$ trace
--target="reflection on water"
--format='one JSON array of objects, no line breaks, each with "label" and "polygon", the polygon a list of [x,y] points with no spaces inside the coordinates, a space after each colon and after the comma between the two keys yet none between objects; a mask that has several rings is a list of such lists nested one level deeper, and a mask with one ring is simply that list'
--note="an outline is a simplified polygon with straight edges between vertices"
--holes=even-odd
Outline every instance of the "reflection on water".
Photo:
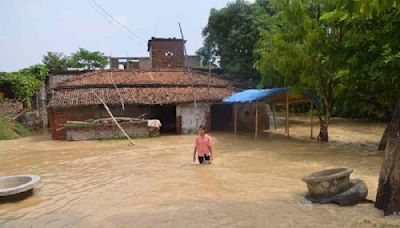
[{"label": "reflection on water", "polygon": [[[326,144],[302,140],[308,137],[309,129],[306,124],[297,124],[291,132],[295,138],[287,139],[274,134],[255,140],[249,135],[213,134],[215,146],[215,162],[211,165],[196,165],[191,162],[194,136],[166,136],[149,139],[137,139],[137,146],[131,147],[125,140],[115,141],[72,142],[52,141],[47,137],[39,136],[17,140],[0,142],[0,176],[28,173],[36,174],[42,176],[42,183],[31,198],[16,203],[0,204],[0,227],[146,227],[150,226],[183,227],[219,227],[223,226],[246,227],[362,227],[400,226],[400,217],[383,217],[382,213],[374,208],[372,204],[362,204],[352,207],[341,207],[334,205],[313,205],[303,198],[307,187],[299,180],[303,175],[325,168],[335,166],[348,166],[356,170],[351,177],[365,180],[370,191],[368,198],[374,201],[376,192],[379,169],[382,157],[371,143],[378,141],[384,126],[380,124],[367,124],[339,122],[331,130],[331,136],[337,142]],[[279,128],[277,134],[283,131]]]}]

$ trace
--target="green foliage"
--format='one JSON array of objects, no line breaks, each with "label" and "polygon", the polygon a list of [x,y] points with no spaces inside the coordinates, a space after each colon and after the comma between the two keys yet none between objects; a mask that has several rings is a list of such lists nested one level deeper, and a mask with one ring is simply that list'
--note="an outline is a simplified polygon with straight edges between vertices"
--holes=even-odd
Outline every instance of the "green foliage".
[{"label": "green foliage", "polygon": [[321,98],[320,113],[327,123],[331,115],[337,115],[358,118],[388,118],[388,114],[392,112],[400,94],[400,41],[399,37],[400,25],[400,0],[271,0],[252,3],[244,1],[236,1],[219,10],[212,9],[208,23],[203,32],[205,39],[204,46],[198,52],[206,62],[217,62],[230,75],[235,79],[259,81],[259,87],[274,87],[291,86],[293,91],[305,91]]},{"label": "green foliage", "polygon": [[14,125],[14,127],[12,129],[21,137],[25,137],[30,135],[31,134],[28,128],[24,125],[20,123],[16,122]]},{"label": "green foliage", "polygon": [[262,74],[261,87],[270,87],[290,86],[296,89],[305,90],[322,98],[324,107],[321,111],[326,114],[330,114],[360,118],[386,118],[388,112],[392,111],[398,97],[400,86],[398,74],[400,67],[400,40],[397,35],[400,28],[400,8],[393,8],[382,10],[377,8],[376,16],[366,17],[361,13],[355,14],[354,10],[359,9],[362,5],[360,1],[350,1],[304,0],[300,1],[276,0],[275,5],[277,13],[270,21],[270,31],[263,32],[257,44],[257,51],[261,57],[255,65],[257,69]]},{"label": "green foliage", "polygon": [[43,56],[43,61],[42,59],[43,64],[45,64],[50,72],[60,72],[65,71],[68,69],[69,65],[69,58],[62,53],[54,52],[47,52],[47,55]]},{"label": "green foliage", "polygon": [[0,84],[2,85],[9,86],[15,95],[17,99],[21,101],[25,101],[29,109],[32,102],[30,102],[33,95],[39,90],[42,83],[46,78],[48,74],[48,71],[45,65],[33,65],[33,66],[21,70],[16,72],[7,73],[3,72],[0,73]]},{"label": "green foliage", "polygon": [[400,8],[400,0],[340,0],[342,1],[338,1],[337,8],[340,9],[344,10],[348,12],[357,16],[363,16],[374,17],[379,16],[385,11],[389,9],[396,8]]},{"label": "green foliage", "polygon": [[334,1],[311,1],[279,1],[278,7],[281,9],[273,20],[273,25],[271,31],[263,33],[262,37],[258,43],[258,52],[261,56],[260,60],[256,62],[256,67],[261,73],[264,79],[262,80],[263,86],[291,86],[321,97],[324,105],[321,110],[325,115],[325,120],[328,121],[332,109],[335,96],[341,88],[340,79],[345,73],[344,66],[345,52],[341,51],[344,46],[343,38],[346,34],[346,24],[342,23],[343,14],[339,13],[323,17],[321,16],[326,12],[330,12],[335,9],[336,5]]},{"label": "green foliage", "polygon": [[46,65],[50,72],[55,73],[65,71],[70,68],[81,69],[90,69],[88,70],[102,68],[106,67],[108,63],[108,59],[103,53],[96,51],[92,52],[87,50],[83,48],[79,48],[77,52],[73,53],[69,56],[64,55],[63,53],[53,52],[48,52],[43,58],[42,62]]},{"label": "green foliage", "polygon": [[47,78],[49,70],[45,65],[41,64],[38,64],[25,68],[19,71],[21,74],[34,76],[37,80],[42,81],[43,81]]},{"label": "green foliage", "polygon": [[108,64],[108,58],[102,53],[97,51],[93,52],[91,52],[83,48],[81,48],[76,52],[71,55],[71,60],[70,65],[74,68],[94,69],[103,68]]},{"label": "green foliage", "polygon": [[24,74],[20,72],[12,72],[14,73],[10,73],[5,77],[11,87],[11,88],[19,100],[30,99],[30,97],[32,97],[35,92],[39,90],[41,83],[41,81],[37,80],[33,75],[29,74]]},{"label": "green foliage", "polygon": [[392,112],[397,101],[400,90],[400,77],[398,76],[400,67],[400,39],[398,39],[398,32],[400,29],[400,9],[392,9],[382,12],[379,17],[365,18],[361,18],[351,21],[352,26],[351,37],[346,40],[346,48],[349,54],[347,60],[350,73],[344,80],[346,87],[339,99],[344,101],[337,104],[337,114],[354,117],[381,118],[388,118],[388,113]]},{"label": "green foliage", "polygon": [[232,3],[229,3],[226,7],[219,10],[215,9],[211,10],[207,25],[203,30],[203,36],[205,37],[204,46],[198,50],[197,54],[201,55],[204,61],[203,64],[206,65],[210,62],[223,68],[233,79],[250,81],[254,80],[258,81],[260,77],[258,73],[253,66],[258,57],[254,51],[255,45],[259,37],[262,30],[268,30],[268,25],[267,20],[273,13],[268,1],[264,0],[259,0],[254,3],[238,0]]},{"label": "green foliage", "polygon": [[22,124],[6,120],[7,119],[1,118],[0,119],[0,140],[4,140],[15,139],[21,137],[25,137],[30,135],[30,132],[28,128],[27,128],[23,125]]}]

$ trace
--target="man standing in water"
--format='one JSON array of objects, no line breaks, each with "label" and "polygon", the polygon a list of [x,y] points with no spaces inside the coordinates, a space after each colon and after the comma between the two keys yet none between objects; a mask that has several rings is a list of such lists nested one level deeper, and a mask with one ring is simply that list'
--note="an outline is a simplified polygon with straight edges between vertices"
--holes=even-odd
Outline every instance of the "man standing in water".
[{"label": "man standing in water", "polygon": [[193,154],[193,162],[197,161],[196,160],[196,151],[197,153],[198,159],[200,164],[207,163],[209,164],[211,162],[210,159],[212,159],[212,141],[210,136],[205,133],[206,129],[204,125],[200,125],[198,132],[198,135],[195,140],[195,146]]}]

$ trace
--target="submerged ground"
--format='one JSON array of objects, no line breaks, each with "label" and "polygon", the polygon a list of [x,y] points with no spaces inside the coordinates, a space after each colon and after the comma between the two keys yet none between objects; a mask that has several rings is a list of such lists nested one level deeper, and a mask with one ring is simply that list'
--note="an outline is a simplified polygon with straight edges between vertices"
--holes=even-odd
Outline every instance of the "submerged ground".
[{"label": "submerged ground", "polygon": [[51,141],[48,136],[38,136],[10,141],[0,141],[0,176],[28,173],[36,174],[42,176],[42,183],[33,196],[23,201],[15,203],[0,204],[0,227],[182,227],[372,227],[400,227],[400,217],[386,217],[371,204],[362,204],[350,207],[341,207],[334,205],[314,205],[305,200],[306,186],[300,179],[303,175],[322,169],[335,166],[347,166],[354,169],[353,178],[361,178],[366,182],[370,191],[368,199],[375,199],[379,171],[383,154],[376,152],[376,145],[384,129],[384,124],[376,124],[336,119],[330,129],[333,142],[326,144],[309,141],[309,128],[301,118],[294,121],[291,140],[281,136],[282,128],[257,140],[253,139],[251,135],[234,135],[226,133],[212,133],[215,149],[215,161],[213,165],[198,166],[190,161],[193,148],[193,135],[165,136],[148,139],[137,139],[137,146],[130,146],[126,140],[111,141],[71,142]]}]

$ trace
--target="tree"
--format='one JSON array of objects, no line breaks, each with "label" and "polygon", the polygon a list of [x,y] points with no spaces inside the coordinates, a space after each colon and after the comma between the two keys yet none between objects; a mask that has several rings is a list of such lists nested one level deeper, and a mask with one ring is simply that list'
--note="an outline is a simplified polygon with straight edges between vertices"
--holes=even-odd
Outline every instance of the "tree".
[{"label": "tree", "polygon": [[47,52],[47,55],[43,56],[43,60],[42,61],[46,66],[51,73],[55,73],[62,72],[67,70],[69,66],[69,58],[62,53],[58,52]]},{"label": "tree", "polygon": [[[377,87],[379,92],[378,94],[387,93],[388,107],[393,110],[392,115],[392,119],[386,128],[378,149],[385,149],[385,156],[381,168],[377,193],[375,207],[384,211],[384,215],[389,215],[400,211],[400,108],[400,101],[398,97],[399,81],[398,72],[400,64],[400,49],[398,36],[399,26],[399,16],[400,0],[372,0],[360,1],[350,0],[348,1],[342,1],[338,6],[359,17],[364,17],[367,25],[373,28],[358,30],[361,32],[366,31],[370,34],[362,36],[364,38],[361,43],[366,44],[368,52],[361,56],[365,59],[356,58],[356,60],[360,60],[366,64],[362,72],[368,75],[366,78],[373,88]],[[394,109],[392,104],[395,100],[397,104]],[[381,103],[386,101],[382,98]]]},{"label": "tree", "polygon": [[[205,38],[204,45],[197,53],[202,56],[205,61],[218,65],[225,70],[231,78],[244,81],[257,81],[261,78],[253,66],[258,57],[254,51],[256,43],[260,35],[260,31],[267,26],[267,20],[259,20],[262,14],[264,19],[273,14],[272,9],[269,4],[269,1],[263,0],[259,0],[254,3],[238,0],[232,3],[229,3],[226,7],[219,10],[213,9],[211,10],[207,26],[204,28],[202,33]],[[218,63],[212,62],[218,59]]]},{"label": "tree", "polygon": [[385,155],[383,163],[381,168],[377,193],[375,206],[379,209],[383,210],[385,215],[389,215],[396,212],[400,212],[400,149],[400,101],[399,101],[394,112],[392,122],[392,126],[388,134],[387,145],[385,151]]},{"label": "tree", "polygon": [[258,52],[261,57],[256,63],[256,67],[261,73],[263,78],[262,82],[272,84],[277,82],[281,84],[280,86],[290,86],[297,90],[302,90],[321,98],[318,108],[320,121],[320,133],[318,138],[322,141],[328,141],[328,126],[336,96],[342,87],[341,82],[341,78],[347,75],[348,71],[345,67],[346,52],[343,52],[344,46],[344,38],[347,32],[347,24],[342,20],[343,12],[335,11],[336,7],[336,2],[327,0],[311,1],[313,0],[295,1],[284,1],[279,1],[279,10],[272,23],[271,31],[264,32],[258,43]]},{"label": "tree", "polygon": [[38,80],[42,82],[42,81],[46,80],[47,76],[48,76],[49,70],[45,65],[39,64],[35,64],[37,65],[33,65],[27,68],[21,69],[19,72],[24,75],[30,75],[34,77]]},{"label": "tree", "polygon": [[342,0],[337,3],[338,8],[343,9],[352,14],[373,17],[379,16],[380,14],[386,10],[394,8],[400,8],[400,1],[398,0],[365,0],[361,1],[357,0]]},{"label": "tree", "polygon": [[199,48],[196,52],[197,55],[201,57],[201,61],[204,66],[215,65],[216,63],[217,57],[216,57],[214,52],[212,48],[208,46],[204,46],[204,47]]},{"label": "tree", "polygon": [[51,73],[56,73],[66,71],[70,68],[82,69],[86,69],[90,70],[107,67],[108,62],[108,58],[102,53],[97,51],[93,52],[87,50],[83,48],[79,48],[77,52],[73,53],[69,56],[63,54],[58,52],[49,52],[44,56],[42,61],[47,67]]},{"label": "tree", "polygon": [[79,50],[71,55],[70,62],[70,66],[74,68],[82,68],[91,70],[93,69],[104,68],[108,63],[108,58],[102,53],[97,51],[93,52],[87,50],[83,48],[79,48]]},{"label": "tree", "polygon": [[[354,26],[354,36],[349,40],[347,45],[352,52],[349,61],[351,65],[350,72],[346,82],[346,94],[350,96],[356,94],[357,100],[349,99],[357,102],[353,102],[351,111],[356,110],[379,117],[389,116],[393,114],[400,90],[400,77],[398,76],[400,67],[400,41],[397,37],[400,29],[400,9],[390,9],[380,13],[377,17],[358,19]],[[385,150],[387,132],[389,131],[390,123],[383,135],[379,148],[381,150]],[[345,100],[348,97],[343,96]]]},{"label": "tree", "polygon": [[[375,207],[384,211],[384,215],[389,215],[400,211],[400,132],[400,101],[398,98],[396,107],[393,112],[392,119],[385,130],[380,143],[380,149],[385,149],[385,157],[381,167],[377,193]],[[396,0],[379,1],[377,0],[369,0],[366,9],[360,11],[371,16],[382,18],[382,13],[397,11],[400,7],[400,1]],[[391,73],[398,74],[399,68],[400,50],[397,45],[397,50],[393,48],[393,43],[387,43],[384,48],[387,49],[381,53],[385,57],[384,66],[385,69],[389,64],[389,70],[392,65],[398,66],[391,69]],[[368,4],[375,6],[375,11],[371,10]],[[392,25],[388,28],[398,32]],[[397,33],[394,38],[398,43]],[[398,19],[398,13],[394,20]],[[389,38],[391,37],[383,36],[383,38]],[[391,78],[396,80],[398,76],[396,77]]]},{"label": "tree", "polygon": [[31,99],[34,94],[39,90],[42,83],[46,78],[48,74],[48,69],[43,65],[38,64],[27,68],[19,70],[20,71],[8,73],[4,72],[0,72],[0,84],[3,85],[9,86],[15,95],[17,99],[25,103],[28,108],[31,108]]}]

